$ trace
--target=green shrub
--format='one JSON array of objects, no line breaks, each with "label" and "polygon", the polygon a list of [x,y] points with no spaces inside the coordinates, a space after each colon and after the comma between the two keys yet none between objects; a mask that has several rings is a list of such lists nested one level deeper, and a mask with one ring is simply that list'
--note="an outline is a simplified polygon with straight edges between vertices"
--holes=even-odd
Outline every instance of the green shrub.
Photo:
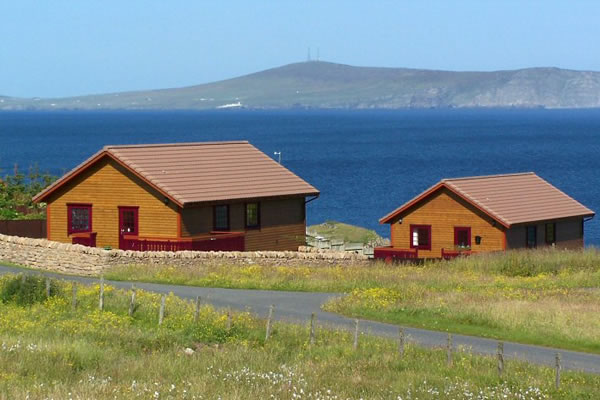
[{"label": "green shrub", "polygon": [[41,203],[39,204],[33,203],[32,198],[38,193],[50,185],[57,178],[47,173],[41,173],[37,164],[30,167],[28,173],[24,173],[18,170],[16,164],[14,173],[0,178],[0,219],[45,219],[45,204]]},{"label": "green shrub", "polygon": [[[30,275],[19,275],[13,276],[2,282],[0,289],[0,299],[3,303],[12,302],[21,305],[30,305],[44,301],[48,298],[46,290],[46,278],[42,276]],[[50,279],[50,297],[59,295],[59,284],[55,281]]]}]

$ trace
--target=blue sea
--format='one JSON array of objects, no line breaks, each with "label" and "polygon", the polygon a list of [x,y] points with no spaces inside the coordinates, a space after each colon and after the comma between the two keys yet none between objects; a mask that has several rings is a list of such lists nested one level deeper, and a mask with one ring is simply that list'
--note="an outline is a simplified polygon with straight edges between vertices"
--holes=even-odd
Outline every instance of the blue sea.
[{"label": "blue sea", "polygon": [[[379,218],[443,178],[515,172],[533,171],[595,211],[600,211],[600,110],[417,110],[395,111],[246,111],[188,112],[0,112],[0,175],[11,173],[16,163],[21,170],[37,163],[41,169],[57,175],[64,173],[107,144],[119,144],[235,140],[246,139],[270,156],[281,151],[283,164],[319,189],[323,195],[308,205],[308,224],[337,220],[374,229],[381,235],[390,236],[387,227],[378,224]],[[586,244],[600,246],[600,217],[586,223]]]}]

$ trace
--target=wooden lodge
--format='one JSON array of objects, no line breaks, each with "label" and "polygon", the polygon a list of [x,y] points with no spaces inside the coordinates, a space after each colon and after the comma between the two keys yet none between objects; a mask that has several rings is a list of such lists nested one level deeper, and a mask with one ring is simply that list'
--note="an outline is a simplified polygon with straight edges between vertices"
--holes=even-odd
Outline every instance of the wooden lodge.
[{"label": "wooden lodge", "polygon": [[445,179],[380,219],[380,223],[391,225],[391,247],[375,248],[375,257],[389,260],[417,258],[451,258],[476,252],[497,251],[511,249],[553,246],[560,248],[576,249],[584,247],[584,222],[596,215],[592,211],[533,173],[512,174],[449,179]]},{"label": "wooden lodge", "polygon": [[305,203],[319,196],[319,191],[246,141],[172,144],[106,146],[36,196],[33,201],[47,203],[47,238],[54,241],[141,251],[156,250],[176,251],[181,250],[295,250],[305,242]]}]

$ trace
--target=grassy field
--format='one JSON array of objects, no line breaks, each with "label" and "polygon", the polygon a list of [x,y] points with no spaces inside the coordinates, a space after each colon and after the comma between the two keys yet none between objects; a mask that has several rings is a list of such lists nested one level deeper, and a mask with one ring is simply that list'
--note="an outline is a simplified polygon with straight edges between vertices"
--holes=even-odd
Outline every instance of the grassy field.
[{"label": "grassy field", "polygon": [[392,266],[376,262],[369,266],[275,267],[252,265],[241,267],[228,266],[176,268],[168,266],[130,266],[110,271],[105,277],[118,280],[134,280],[214,287],[339,292],[349,293],[345,298],[326,305],[327,310],[349,315],[419,327],[563,348],[600,353],[600,252],[595,249],[582,251],[537,250],[481,255],[458,259],[448,262],[429,262],[423,265]]},{"label": "grassy field", "polygon": [[373,230],[371,230],[361,227],[347,224],[335,221],[328,221],[321,224],[309,226],[306,231],[331,239],[339,239],[349,243],[368,243],[383,239]]},{"label": "grassy field", "polygon": [[137,307],[133,317],[128,316],[129,293],[106,287],[105,311],[98,310],[98,286],[77,286],[77,309],[72,308],[72,287],[70,283],[52,282],[50,297],[46,297],[44,280],[35,277],[5,276],[0,279],[0,399],[119,399],[126,398],[163,399],[360,399],[594,399],[600,389],[600,376],[573,372],[563,372],[561,389],[555,390],[553,369],[508,360],[503,378],[498,377],[495,360],[490,357],[475,356],[459,351],[455,353],[453,367],[446,366],[445,350],[430,350],[408,345],[404,357],[398,355],[396,344],[389,340],[361,336],[358,350],[353,349],[351,335],[338,331],[319,328],[315,345],[309,344],[307,327],[275,323],[272,337],[265,342],[265,323],[246,313],[234,313],[230,331],[226,325],[226,314],[203,305],[197,322],[193,321],[194,305],[172,296],[168,296],[164,324],[157,326],[160,296],[137,290]]}]

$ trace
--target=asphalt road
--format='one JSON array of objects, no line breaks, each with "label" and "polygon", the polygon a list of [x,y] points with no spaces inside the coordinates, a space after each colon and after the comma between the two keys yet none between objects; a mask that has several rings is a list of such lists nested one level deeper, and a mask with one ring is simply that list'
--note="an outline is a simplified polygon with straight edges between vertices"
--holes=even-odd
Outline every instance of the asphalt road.
[{"label": "asphalt road", "polygon": [[[275,306],[274,317],[279,320],[307,324],[313,312],[317,314],[318,323],[322,326],[347,329],[354,329],[354,320],[337,314],[322,311],[320,306],[330,299],[341,295],[331,293],[297,292],[207,288],[135,282],[135,287],[159,293],[172,293],[182,298],[193,299],[197,296],[201,296],[203,301],[211,304],[218,308],[229,308],[245,311],[250,311],[262,317],[266,317],[270,304]],[[556,352],[560,353],[563,369],[578,370],[600,374],[600,355],[508,342],[504,342],[505,359],[520,359],[539,364],[554,366]],[[476,353],[495,356],[497,349],[497,341],[478,337],[454,334],[453,339],[454,346]],[[446,345],[447,334],[441,332],[405,327],[408,340],[427,347],[441,347]],[[364,320],[360,320],[359,328],[363,333],[387,337],[398,337],[398,326],[390,324]],[[0,274],[13,273],[22,273],[41,274],[51,277],[88,284],[97,283],[99,279],[71,276],[48,272],[28,270],[0,265]],[[133,282],[105,281],[118,288],[130,288]]]}]

